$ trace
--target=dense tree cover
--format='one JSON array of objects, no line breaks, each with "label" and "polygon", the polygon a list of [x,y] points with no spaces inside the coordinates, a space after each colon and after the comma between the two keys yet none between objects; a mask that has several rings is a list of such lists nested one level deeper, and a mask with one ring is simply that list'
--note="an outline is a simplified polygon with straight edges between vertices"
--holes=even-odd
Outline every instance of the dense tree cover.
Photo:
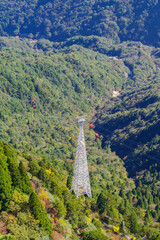
[{"label": "dense tree cover", "polygon": [[[47,51],[37,50],[38,42],[32,44],[29,40],[25,40],[2,38],[4,45],[1,49],[2,58],[1,61],[1,84],[2,94],[0,98],[1,107],[0,108],[1,117],[0,121],[1,125],[0,134],[2,139],[25,153],[29,150],[40,160],[53,162],[56,168],[61,168],[63,164],[65,168],[72,176],[73,162],[75,153],[78,130],[75,119],[75,116],[87,113],[89,119],[92,113],[92,108],[99,103],[104,101],[107,95],[110,95],[114,85],[121,88],[125,78],[124,69],[128,71],[123,62],[117,62],[115,70],[112,69],[115,60],[97,52],[75,45],[68,48],[64,46],[59,50],[54,51],[54,47]],[[110,172],[114,171],[114,166],[123,165],[116,156],[111,155],[111,161],[107,153],[101,150],[101,142],[98,140],[95,141],[94,132],[89,130],[87,124],[85,124],[88,158],[90,168],[94,170],[91,176],[93,186],[98,187],[93,175],[97,175],[98,179],[106,180],[109,182],[118,182],[116,176],[112,176]],[[42,166],[41,170],[32,157],[29,162],[30,173],[42,179],[48,188],[48,176]],[[12,180],[14,184],[17,184],[16,174],[19,170],[17,165],[10,162],[14,160],[8,158],[8,162],[12,169]],[[128,181],[123,167],[116,170],[118,175],[122,175],[119,180],[118,186],[121,186],[122,182]],[[31,100],[34,99],[37,108],[33,109]],[[127,189],[130,183],[126,183]],[[95,163],[98,168],[94,167]],[[108,166],[105,169],[104,165]],[[52,191],[55,191],[53,186]]]},{"label": "dense tree cover", "polygon": [[9,171],[8,169],[5,155],[2,153],[1,152],[0,169],[0,177],[1,175],[0,184],[0,208],[1,210],[5,209],[5,208],[7,205],[11,198],[11,193],[12,189],[11,187],[12,183],[10,173],[9,175]]},{"label": "dense tree cover", "polygon": [[[102,195],[101,190],[105,186],[93,186],[92,190],[94,198],[91,200],[83,198],[85,197],[78,198],[70,192],[66,186],[67,182],[65,168],[62,169],[60,174],[50,162],[46,163],[39,161],[39,164],[35,163],[35,159],[27,154],[22,154],[12,148],[8,145],[1,142],[1,155],[3,160],[1,163],[1,167],[5,168],[5,173],[8,174],[7,178],[1,173],[1,193],[0,198],[1,204],[0,219],[6,225],[5,227],[9,233],[17,239],[24,239],[29,240],[31,237],[37,239],[44,237],[54,239],[55,233],[53,232],[59,232],[62,236],[68,234],[71,238],[71,234],[79,227],[79,238],[84,239],[108,239],[101,230],[101,221],[106,221],[101,214],[107,213],[112,218],[112,223],[116,222],[120,223],[119,213],[116,209],[121,201],[118,196],[117,185],[112,196],[112,191],[114,188],[107,186],[108,191],[104,190]],[[70,223],[70,227],[72,230],[67,229],[63,232],[67,219]],[[11,180],[15,173],[18,180],[13,182]],[[106,206],[102,211],[102,201],[106,201]],[[100,216],[96,219],[93,217],[99,212]],[[32,188],[30,184],[29,175],[32,183]],[[27,173],[26,169],[31,170],[32,171]],[[5,201],[4,203],[3,193],[5,196]],[[93,176],[92,176],[92,183],[94,178]],[[135,233],[132,229],[131,233]],[[89,224],[87,218],[91,223]],[[7,164],[7,158],[9,159]],[[103,200],[101,200],[103,194]]]},{"label": "dense tree cover", "polygon": [[[159,161],[159,111],[160,107],[159,100],[159,83],[153,83],[140,88],[133,87],[133,88],[127,91],[127,90],[121,93],[121,96],[116,99],[110,109],[107,103],[100,112],[101,116],[96,123],[100,123],[99,128],[100,132],[103,128],[104,136],[104,146],[106,140],[110,136],[112,149],[114,149],[121,157],[125,157],[125,164],[131,176],[134,176],[136,173],[149,168],[152,167],[158,171],[160,170]],[[149,183],[151,180],[150,174],[146,173],[145,175],[146,183]],[[111,102],[114,102],[112,98]]]},{"label": "dense tree cover", "polygon": [[[53,159],[64,155],[74,159],[74,152],[71,146],[75,146],[76,136],[73,132],[77,127],[73,117],[87,112],[92,113],[91,108],[102,102],[111,95],[113,89],[119,90],[129,84],[141,85],[143,81],[149,82],[159,77],[159,72],[158,67],[159,61],[156,50],[153,48],[146,47],[139,43],[124,43],[114,47],[99,38],[89,38],[83,39],[83,47],[73,45],[74,43],[73,39],[57,47],[60,50],[55,50],[55,47],[48,41],[47,43],[52,45],[49,49],[45,41],[40,40],[32,44],[30,41],[25,40],[1,38],[1,59],[1,85],[0,112],[2,128],[1,129],[1,138],[15,147],[31,151],[34,146],[34,152],[48,153]],[[34,98],[37,108],[33,109],[31,102]],[[44,52],[40,48],[39,43],[43,44],[43,48],[49,50]],[[88,137],[93,139],[93,134],[87,130]],[[87,46],[94,50],[87,50]],[[75,42],[79,44],[78,37]],[[58,123],[59,117],[62,120]],[[68,126],[73,126],[69,130]],[[71,45],[68,49],[67,44]],[[65,145],[61,146],[62,141]]]},{"label": "dense tree cover", "polygon": [[50,234],[51,236],[52,228],[50,221],[48,219],[47,214],[42,204],[37,196],[33,191],[30,196],[29,203],[29,207],[30,205],[31,212],[35,218],[35,219],[39,220],[39,225],[46,230],[46,232]]},{"label": "dense tree cover", "polygon": [[[146,47],[139,43],[125,43],[114,46],[99,38],[83,38],[83,46],[74,45],[74,40],[78,42],[78,38],[68,40],[64,44],[53,44],[49,41],[41,40],[34,42],[27,40],[1,38],[1,62],[0,69],[1,79],[0,116],[1,130],[0,134],[1,138],[21,151],[15,150],[6,144],[2,144],[2,173],[4,177],[1,181],[2,194],[0,199],[2,207],[0,215],[2,221],[6,224],[7,231],[18,239],[28,239],[32,238],[39,239],[56,239],[64,237],[74,239],[100,239],[111,238],[110,231],[115,237],[118,233],[123,236],[128,235],[139,238],[145,236],[149,239],[159,239],[159,234],[156,228],[159,226],[159,194],[157,187],[160,178],[153,165],[149,171],[145,171],[145,175],[140,175],[135,188],[132,179],[128,179],[123,163],[115,154],[111,152],[112,142],[104,135],[105,148],[102,149],[101,140],[94,137],[95,132],[84,125],[91,184],[93,199],[78,198],[69,191],[71,181],[78,129],[74,120],[75,116],[87,113],[90,121],[94,107],[108,99],[114,89],[120,89],[135,82],[135,86],[140,86],[142,81],[152,82],[151,77],[158,78],[159,72],[157,68],[159,61],[158,53],[155,48]],[[141,93],[145,94],[142,87],[139,91],[139,103],[137,100],[137,108],[143,110],[143,105],[148,106],[156,103],[158,96],[141,101]],[[113,116],[119,107],[118,100],[111,99],[107,105],[107,113],[110,108]],[[98,114],[94,117],[100,119],[101,109],[97,106]],[[7,202],[4,203],[3,194],[7,194]],[[34,100],[37,108],[33,109],[32,100]],[[152,183],[145,187],[145,180]],[[86,49],[87,43],[91,50]],[[106,111],[106,104],[102,110]],[[9,191],[5,192],[6,185]],[[152,124],[156,121],[153,117]],[[119,121],[122,126],[124,121]],[[132,104],[127,108],[133,108]],[[132,99],[130,94],[128,100]],[[113,126],[110,124],[111,131]]]},{"label": "dense tree cover", "polygon": [[157,45],[159,46],[159,18],[160,6],[158,0],[136,1],[131,0],[127,1],[119,0],[114,1],[110,0],[105,0],[101,1],[97,0],[89,1],[88,0],[76,2],[72,0],[58,1],[60,0],[50,1],[43,1],[39,0],[29,1],[17,1],[14,0],[10,1],[0,1],[0,11],[3,13],[0,17],[0,31],[2,35],[17,36],[15,35],[23,36],[27,36],[31,38],[39,38],[43,37],[55,41],[61,41],[67,38],[79,35],[86,36],[93,35],[102,36],[108,39],[111,39],[115,42],[127,40],[137,40],[145,43]]}]

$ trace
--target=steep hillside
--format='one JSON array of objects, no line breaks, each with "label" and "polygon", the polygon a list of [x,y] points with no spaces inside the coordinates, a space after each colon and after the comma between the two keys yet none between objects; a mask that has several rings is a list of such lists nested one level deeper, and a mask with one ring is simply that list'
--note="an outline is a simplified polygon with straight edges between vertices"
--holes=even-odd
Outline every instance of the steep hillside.
[{"label": "steep hillside", "polygon": [[96,202],[87,200],[84,197],[77,199],[75,195],[71,194],[68,188],[69,186],[66,180],[66,173],[64,169],[55,169],[52,163],[46,164],[41,160],[38,165],[34,158],[25,154],[23,155],[6,144],[0,143],[0,153],[1,159],[0,172],[1,176],[0,181],[0,235],[0,239],[22,240],[37,239],[35,240],[64,239],[86,239],[85,236],[87,237],[89,232],[91,236],[94,235],[100,239],[108,239],[106,234],[102,233],[101,229],[103,225],[97,223],[101,219],[94,220],[95,216],[99,214],[96,209],[93,213],[91,209],[91,204],[96,204]]},{"label": "steep hillside", "polygon": [[1,24],[0,33],[4,36],[14,36],[18,35],[33,38],[39,38],[43,37],[55,41],[62,41],[67,38],[80,35],[85,36],[95,35],[104,37],[108,39],[112,39],[115,42],[130,40],[140,41],[144,43],[159,46],[159,21],[160,3],[156,0],[136,1],[130,0],[126,1],[122,0],[105,0],[101,1],[97,0],[89,1],[88,0],[82,1],[83,0],[75,1],[71,0],[59,1],[61,0],[49,1],[36,0],[28,1],[17,1],[13,0],[9,1],[4,1],[0,0],[0,26]]},{"label": "steep hillside", "polygon": [[[62,146],[56,144],[55,140],[58,139],[67,143],[72,136],[74,143],[76,139],[75,133],[76,124],[75,117],[88,112],[88,119],[91,117],[93,108],[110,94],[115,85],[122,86],[125,77],[124,73],[125,65],[122,63],[117,63],[117,68],[113,70],[114,61],[106,56],[84,48],[75,45],[57,52],[51,51],[45,52],[27,46],[19,40],[10,40],[4,39],[3,42],[6,45],[9,41],[17,47],[4,46],[1,50],[0,70],[1,80],[1,122],[2,126],[1,131],[1,137],[7,142],[11,142],[16,148],[16,143],[24,149],[30,149],[35,146],[39,152],[40,147],[44,151],[51,151],[57,148],[57,152]],[[36,109],[33,108],[31,100],[35,100]],[[61,136],[64,131],[65,136]],[[31,44],[28,40],[26,43]],[[112,73],[109,72],[112,68]]]},{"label": "steep hillside", "polygon": [[[160,100],[160,34],[159,20],[160,4],[158,0],[135,1],[131,0],[77,0],[52,1],[46,0],[8,0],[4,1],[0,0],[0,129],[0,239],[21,240],[94,240],[139,239],[160,240],[160,214],[160,165],[159,161],[160,151],[160,134],[159,130]],[[87,120],[84,125],[84,130],[92,193],[92,200],[83,196],[76,198],[75,193],[70,191],[72,178],[78,132],[76,116],[87,115]],[[93,129],[89,129],[89,122],[94,124]],[[95,132],[100,134],[99,138],[95,138]],[[115,92],[118,96],[114,97]]]},{"label": "steep hillside", "polygon": [[[87,113],[87,117],[89,121],[98,103],[101,104],[108,95],[110,95],[114,87],[114,83],[120,87],[123,82],[124,71],[125,66],[121,63],[117,63],[117,69],[113,69],[111,73],[107,74],[112,68],[114,61],[106,56],[76,45],[54,52],[53,50],[45,52],[36,48],[29,48],[28,45],[33,44],[28,41],[22,43],[19,39],[6,39],[0,53],[2,57],[0,63],[1,81],[0,114],[0,124],[1,122],[0,135],[1,139],[6,142],[25,153],[31,153],[39,160],[43,160],[47,162],[54,162],[57,166],[60,164],[72,174],[73,161],[75,156],[76,144],[78,133],[78,127],[76,121],[76,117]],[[95,135],[94,131],[89,131],[88,122],[85,124],[85,133],[87,150],[89,154],[88,159],[90,168],[100,181],[104,182],[108,180],[108,183],[115,182],[110,172],[113,171],[113,166],[118,164],[120,160],[112,158],[113,162],[109,160],[106,154],[101,150],[101,141],[95,139]],[[116,173],[120,175],[124,172],[123,167]],[[120,180],[117,186],[119,188],[124,182]],[[123,76],[118,76],[121,70]],[[124,173],[124,180],[128,181]],[[127,188],[131,187],[127,184]],[[109,165],[111,167],[104,167]]]},{"label": "steep hillside", "polygon": [[[1,192],[5,192],[0,195],[1,206],[0,223],[2,239],[9,237],[7,233],[16,237],[16,239],[28,240],[32,234],[37,239],[76,239],[93,240],[109,238],[114,240],[117,234],[123,238],[130,235],[138,237],[146,236],[150,240],[154,234],[159,237],[157,230],[154,226],[158,226],[159,210],[158,200],[160,196],[154,190],[152,185],[145,190],[139,183],[134,190],[134,184],[132,179],[128,179],[126,170],[123,166],[123,161],[111,152],[110,148],[102,149],[100,139],[95,139],[95,131],[89,129],[87,121],[84,128],[93,199],[84,199],[84,197],[77,200],[66,187],[70,188],[74,162],[78,129],[75,119],[76,116],[86,114],[89,122],[95,113],[95,107],[99,108],[104,102],[112,96],[113,90],[119,90],[128,85],[142,85],[138,77],[141,73],[142,79],[151,82],[151,76],[144,70],[143,59],[147,64],[148,70],[153,78],[158,78],[158,57],[154,48],[149,48],[137,43],[124,43],[115,47],[103,39],[90,37],[83,39],[83,45],[79,38],[71,39],[63,43],[57,44],[45,40],[31,41],[25,39],[9,38],[1,38],[0,69],[1,84],[0,89],[0,136],[3,141],[14,146],[17,150],[12,149],[6,144],[2,144],[1,152],[3,156],[2,173],[5,176],[0,179]],[[135,69],[140,60],[142,65],[138,72],[134,70],[134,77],[130,78],[132,64]],[[144,197],[148,200],[148,211],[142,204]],[[45,217],[47,225],[41,220],[43,213]],[[41,209],[41,216],[36,211],[37,207]],[[127,59],[132,60],[128,68]],[[5,205],[4,199],[5,193],[7,201]],[[20,183],[26,177],[25,183]],[[32,188],[29,182],[29,177],[32,183]],[[149,209],[154,202],[154,208]],[[154,224],[150,223],[151,216]],[[91,49],[86,48],[87,43]],[[142,200],[140,197],[143,191]],[[37,195],[42,202],[38,200]],[[36,194],[33,193],[33,188]]]},{"label": "steep hillside", "polygon": [[104,133],[104,145],[106,140],[110,139],[111,143],[112,149],[116,151],[118,155],[124,158],[125,164],[131,176],[135,176],[137,171],[138,172],[154,167],[158,172],[160,168],[159,163],[159,122],[160,104],[160,100],[159,83],[155,83],[139,88],[135,87],[129,90],[123,91],[118,98],[114,99],[110,99],[110,101],[106,103],[102,110],[98,114],[97,127],[100,131]]},{"label": "steep hillside", "polygon": [[[56,45],[46,40],[33,41],[10,38],[1,38],[0,65],[1,86],[0,105],[1,126],[0,133],[1,139],[19,149],[30,151],[34,147],[34,152],[51,154],[57,157],[64,155],[70,157],[73,151],[71,146],[75,146],[75,142],[78,136],[74,132],[78,132],[75,117],[87,113],[89,121],[95,111],[95,107],[102,105],[108,98],[112,96],[113,90],[120,90],[124,88],[128,85],[135,86],[139,86],[159,79],[159,58],[157,55],[158,50],[154,48],[144,46],[138,43],[125,43],[114,46],[101,39],[95,37],[83,39],[83,46],[79,46],[79,38],[71,39],[65,43]],[[94,141],[94,134],[91,134],[86,127],[88,137]],[[86,49],[87,43],[93,49]],[[33,108],[32,100],[37,109]],[[72,140],[70,144],[70,137]],[[64,143],[63,147],[60,145]]]},{"label": "steep hillside", "polygon": [[[139,184],[136,189],[127,188],[134,185],[127,178],[121,161],[109,150],[103,151],[94,147],[94,152],[100,153],[97,162],[98,168],[97,175],[92,168],[90,174],[93,198],[89,199],[83,196],[78,198],[74,194],[69,191],[71,184],[71,178],[63,166],[54,162],[50,162],[42,160],[37,162],[31,155],[23,154],[0,141],[0,214],[0,239],[21,240],[59,240],[64,239],[79,240],[99,240],[116,239],[117,236],[125,240],[127,238],[131,239],[137,237],[144,236],[148,239],[159,239],[159,232],[150,224],[151,212],[153,216],[154,226],[158,226],[157,221],[159,217],[159,205],[155,203],[155,210],[150,211],[148,206],[147,210],[139,203],[144,201],[139,198],[142,192],[142,188]],[[156,202],[152,197],[156,197],[155,192],[148,188],[147,190],[143,188],[143,195],[144,197],[146,193],[151,204]],[[108,168],[107,176],[103,171],[104,179],[102,179],[102,173],[103,167]],[[117,171],[115,164],[117,162]],[[121,185],[121,188],[116,188]],[[143,212],[144,216],[140,213]],[[109,181],[110,177],[112,181]]]}]

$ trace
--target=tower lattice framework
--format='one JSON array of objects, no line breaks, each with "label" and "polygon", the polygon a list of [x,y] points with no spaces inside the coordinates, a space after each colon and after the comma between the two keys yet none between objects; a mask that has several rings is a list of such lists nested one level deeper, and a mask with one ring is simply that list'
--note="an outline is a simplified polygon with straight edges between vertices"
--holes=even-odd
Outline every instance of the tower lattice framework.
[{"label": "tower lattice framework", "polygon": [[73,190],[75,193],[78,198],[81,195],[87,195],[88,197],[92,197],[90,183],[88,167],[86,151],[85,144],[84,133],[83,128],[83,124],[85,120],[85,116],[83,117],[78,117],[77,120],[79,124],[79,132],[77,148],[76,152],[76,156],[75,160],[73,176],[71,190]]}]

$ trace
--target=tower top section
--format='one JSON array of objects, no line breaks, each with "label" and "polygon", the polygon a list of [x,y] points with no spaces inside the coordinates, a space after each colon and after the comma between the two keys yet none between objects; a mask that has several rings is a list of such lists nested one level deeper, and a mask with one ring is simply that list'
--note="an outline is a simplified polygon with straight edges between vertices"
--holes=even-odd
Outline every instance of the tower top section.
[{"label": "tower top section", "polygon": [[84,116],[76,117],[78,123],[81,123],[86,121],[86,119],[85,119],[87,115]]}]

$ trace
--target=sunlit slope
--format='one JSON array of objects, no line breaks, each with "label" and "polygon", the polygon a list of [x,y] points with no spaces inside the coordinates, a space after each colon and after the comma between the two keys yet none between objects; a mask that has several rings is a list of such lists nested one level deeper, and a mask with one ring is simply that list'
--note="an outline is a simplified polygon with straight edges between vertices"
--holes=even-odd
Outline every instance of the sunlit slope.
[{"label": "sunlit slope", "polygon": [[[79,46],[73,46],[56,52],[52,51],[44,52],[40,50],[31,49],[25,46],[24,42],[17,40],[15,48],[7,46],[1,49],[0,71],[1,79],[1,107],[1,136],[4,140],[13,144],[18,143],[19,146],[25,146],[30,149],[32,147],[45,148],[46,144],[52,148],[54,139],[51,135],[57,131],[56,137],[59,138],[58,132],[67,131],[64,138],[68,138],[73,135],[73,130],[76,126],[75,117],[82,114],[87,113],[89,118],[92,114],[92,109],[97,105],[104,101],[107,96],[111,94],[115,84],[121,88],[125,78],[124,69],[125,71],[125,65],[121,63],[116,63],[111,59],[106,56],[84,48]],[[34,98],[36,109],[34,109],[31,102]],[[44,133],[48,134],[47,140],[43,138]]]},{"label": "sunlit slope", "polygon": [[[120,164],[122,168],[117,174],[123,174],[122,182],[120,181],[117,187],[122,185],[124,181],[128,182],[126,173],[122,162],[114,154],[110,157],[106,155],[104,150],[101,150],[101,140],[95,141],[95,131],[90,131],[88,126],[97,105],[101,105],[109,95],[111,95],[115,85],[121,88],[124,81],[124,73],[125,65],[121,63],[116,63],[117,68],[114,68],[115,63],[113,59],[91,50],[75,45],[61,50],[49,51],[44,52],[32,47],[32,43],[19,40],[20,39],[6,39],[5,46],[1,48],[1,58],[0,62],[1,82],[0,107],[0,136],[2,140],[10,144],[23,152],[29,152],[34,155],[37,159],[48,159],[52,162],[61,162],[69,172],[72,172],[73,162],[75,155],[78,132],[78,127],[76,120],[76,116],[87,114],[87,121],[84,125],[87,153],[88,151],[89,169],[96,174],[98,179],[105,183],[104,179],[108,179],[110,183],[112,175],[110,174],[112,167]],[[130,189],[130,183],[125,185]],[[117,181],[116,177],[111,181]],[[31,101],[34,100],[34,105]],[[33,105],[37,106],[34,109]]]}]

